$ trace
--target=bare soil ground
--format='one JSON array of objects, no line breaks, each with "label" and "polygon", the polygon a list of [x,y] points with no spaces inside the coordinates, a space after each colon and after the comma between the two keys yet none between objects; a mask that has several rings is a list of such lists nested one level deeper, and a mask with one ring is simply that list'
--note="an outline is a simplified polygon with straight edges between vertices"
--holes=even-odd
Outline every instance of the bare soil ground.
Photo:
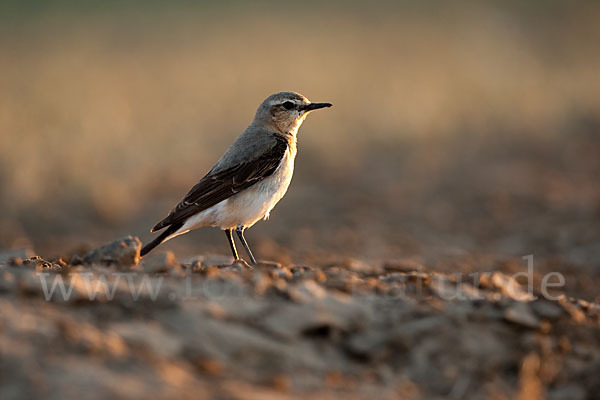
[{"label": "bare soil ground", "polygon": [[196,257],[179,263],[171,253],[156,253],[135,266],[140,242],[131,237],[120,246],[105,247],[73,260],[74,265],[61,260],[49,263],[38,257],[5,259],[0,266],[0,399],[210,398],[219,399],[339,398],[476,399],[593,399],[600,390],[600,305],[554,293],[561,300],[546,300],[537,289],[532,294],[501,271],[471,278],[436,272],[410,260],[372,265],[349,259],[324,265],[286,265],[262,262],[252,270],[242,263],[231,264],[230,257]]}]

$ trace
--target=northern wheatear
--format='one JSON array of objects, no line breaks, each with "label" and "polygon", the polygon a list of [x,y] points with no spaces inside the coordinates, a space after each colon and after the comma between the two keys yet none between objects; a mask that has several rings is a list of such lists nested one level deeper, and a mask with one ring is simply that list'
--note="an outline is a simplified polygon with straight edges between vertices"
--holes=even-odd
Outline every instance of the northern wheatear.
[{"label": "northern wheatear", "polygon": [[293,92],[281,92],[272,95],[263,101],[256,112],[254,119],[249,126],[210,170],[187,194],[172,210],[166,217],[152,228],[151,232],[167,228],[158,237],[143,247],[141,253],[142,257],[161,243],[194,229],[208,226],[221,228],[225,232],[235,259],[239,260],[232,233],[234,228],[252,263],[257,263],[244,237],[244,230],[263,218],[267,219],[271,210],[285,194],[292,178],[296,153],[297,131],[310,111],[333,105],[329,103],[312,103],[303,95]]}]

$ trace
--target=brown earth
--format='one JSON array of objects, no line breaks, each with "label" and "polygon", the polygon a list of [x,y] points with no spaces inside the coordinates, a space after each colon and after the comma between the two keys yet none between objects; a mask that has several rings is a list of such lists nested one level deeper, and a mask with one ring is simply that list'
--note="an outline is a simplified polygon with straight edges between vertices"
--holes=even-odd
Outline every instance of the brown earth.
[{"label": "brown earth", "polygon": [[[409,260],[370,265],[351,259],[321,265],[299,265],[262,262],[252,270],[244,263],[231,264],[230,257],[196,257],[179,263],[171,253],[152,254],[135,267],[140,242],[132,238],[67,261],[47,262],[38,257],[21,259],[15,252],[0,265],[0,399],[210,398],[221,399],[337,398],[482,399],[594,399],[600,389],[600,305],[564,296],[558,301],[546,300],[538,290],[531,293],[503,273],[495,272],[478,277],[441,273]],[[60,281],[73,291],[63,296],[59,285],[51,295],[48,290]]]}]

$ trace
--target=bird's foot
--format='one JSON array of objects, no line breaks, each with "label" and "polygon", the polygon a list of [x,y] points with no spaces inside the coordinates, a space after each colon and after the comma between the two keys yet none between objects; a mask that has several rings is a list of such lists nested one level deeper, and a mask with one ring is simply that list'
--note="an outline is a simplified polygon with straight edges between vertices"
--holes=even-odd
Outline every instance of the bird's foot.
[{"label": "bird's foot", "polygon": [[230,265],[233,266],[238,265],[243,268],[254,269],[253,267],[244,260],[242,259],[236,259],[238,260],[234,260],[234,262]]}]

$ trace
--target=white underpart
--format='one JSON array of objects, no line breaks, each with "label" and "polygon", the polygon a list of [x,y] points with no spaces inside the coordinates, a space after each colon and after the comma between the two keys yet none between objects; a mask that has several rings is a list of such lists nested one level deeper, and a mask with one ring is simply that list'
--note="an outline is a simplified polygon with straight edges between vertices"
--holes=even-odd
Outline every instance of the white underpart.
[{"label": "white underpart", "polygon": [[273,174],[260,182],[205,210],[189,218],[180,229],[166,239],[166,241],[196,228],[211,226],[223,229],[233,229],[239,226],[250,227],[261,219],[268,219],[270,212],[286,192],[292,179],[296,149],[294,142],[287,149],[279,166]]}]

